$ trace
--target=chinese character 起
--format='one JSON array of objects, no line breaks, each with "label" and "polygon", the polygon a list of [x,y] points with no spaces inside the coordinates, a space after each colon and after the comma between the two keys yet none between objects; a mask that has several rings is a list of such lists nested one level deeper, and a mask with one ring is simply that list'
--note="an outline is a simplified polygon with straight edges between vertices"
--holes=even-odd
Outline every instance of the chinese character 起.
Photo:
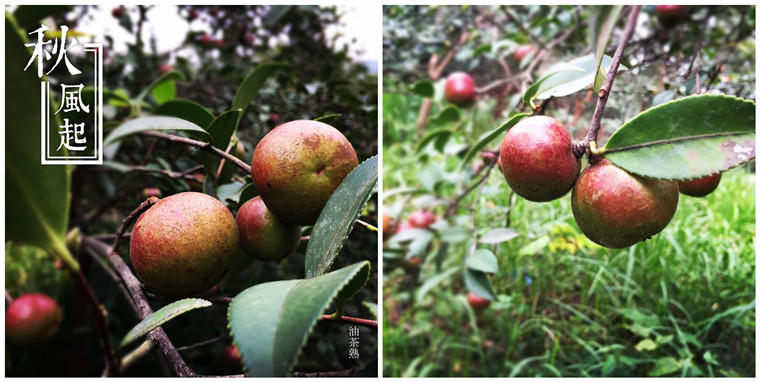
[{"label": "chinese character \u8d77", "polygon": [[[64,125],[59,126],[59,135],[61,135],[61,142],[56,150],[59,151],[62,146],[72,151],[84,151],[87,146],[74,146],[77,145],[86,145],[86,137],[84,137],[84,128],[85,122],[71,125],[68,118],[64,118]],[[75,145],[70,144],[72,140]]]}]

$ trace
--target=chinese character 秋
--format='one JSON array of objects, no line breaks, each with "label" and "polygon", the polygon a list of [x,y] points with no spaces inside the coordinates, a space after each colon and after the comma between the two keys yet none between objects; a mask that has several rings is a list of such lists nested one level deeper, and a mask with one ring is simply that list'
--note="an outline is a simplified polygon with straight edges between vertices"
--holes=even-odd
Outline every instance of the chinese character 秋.
[{"label": "chinese character \u79cb", "polygon": [[[78,44],[77,38],[70,38],[71,43],[66,48],[66,36],[68,29],[64,24],[61,28],[60,44],[58,39],[55,40],[52,51],[53,54],[58,54],[55,62],[53,66],[46,74],[50,74],[59,64],[63,60],[67,69],[71,75],[77,75],[82,73],[68,60],[67,52]],[[41,24],[41,27],[28,34],[36,34],[37,39],[37,43],[28,43],[24,45],[30,47],[34,47],[32,55],[23,71],[25,71],[34,60],[37,59],[37,71],[38,77],[42,78],[43,68],[43,59],[47,60],[51,59],[51,54],[44,50],[44,45],[52,43],[49,41],[44,41],[44,31],[49,30],[47,26]]]}]

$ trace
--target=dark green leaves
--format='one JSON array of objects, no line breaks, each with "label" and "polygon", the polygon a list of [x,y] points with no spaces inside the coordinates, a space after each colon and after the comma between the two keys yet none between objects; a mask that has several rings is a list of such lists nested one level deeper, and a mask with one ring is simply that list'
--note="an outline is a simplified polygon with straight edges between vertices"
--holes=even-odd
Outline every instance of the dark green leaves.
[{"label": "dark green leaves", "polygon": [[299,353],[315,323],[339,292],[343,295],[355,294],[367,281],[370,269],[369,263],[365,261],[317,277],[301,280],[286,280],[259,284],[245,290],[235,297],[231,303],[228,312],[230,329],[243,361],[247,374],[251,376],[286,376],[292,368]]},{"label": "dark green leaves", "polygon": [[208,136],[208,133],[201,127],[189,121],[173,117],[154,116],[139,118],[127,121],[112,131],[104,141],[104,147],[109,145],[127,136],[147,131],[158,130],[184,130],[198,132]]},{"label": "dark green leaves", "polygon": [[352,170],[333,193],[323,209],[311,233],[306,252],[305,266],[307,279],[326,274],[354,226],[358,215],[369,198],[377,182],[377,169],[378,163],[377,156],[373,156]]},{"label": "dark green leaves", "polygon": [[[243,110],[230,110],[216,117],[210,124],[208,128],[208,132],[212,138],[213,146],[225,152],[232,136],[236,130]],[[204,152],[202,158],[207,174],[214,176],[216,174],[221,158],[214,154]],[[221,175],[219,179],[220,183],[226,182],[229,177],[229,170]],[[226,165],[231,166],[227,161]]]},{"label": "dark green leaves", "polygon": [[188,298],[173,302],[165,306],[151,314],[129,331],[122,340],[121,345],[123,347],[131,343],[135,340],[147,334],[172,319],[182,314],[195,309],[208,307],[213,304],[206,300],[195,298]]},{"label": "dark green leaves", "polygon": [[596,72],[594,87],[594,92],[598,94],[606,75],[606,70],[601,70],[601,65],[603,56],[613,31],[624,5],[605,5],[601,6],[590,7],[592,11],[591,14],[590,43],[594,48],[594,52]]},{"label": "dark green leaves", "polygon": [[[69,253],[65,245],[65,237],[69,216],[71,173],[72,167],[61,165],[41,165],[40,150],[41,145],[40,126],[40,82],[33,67],[23,71],[30,56],[24,44],[26,40],[17,28],[13,19],[6,14],[5,33],[5,88],[13,91],[5,99],[6,150],[5,177],[6,196],[13,196],[13,201],[6,200],[6,240],[18,241],[40,247],[61,257],[71,269],[78,269],[78,263]],[[51,114],[50,129],[58,125],[57,120]],[[56,139],[58,134],[51,134],[50,139]]]},{"label": "dark green leaves", "polygon": [[165,73],[160,76],[150,85],[141,92],[135,99],[134,104],[140,104],[147,94],[148,94],[156,88],[160,88],[160,92],[165,95],[167,91],[170,91],[165,87],[161,88],[165,83],[171,82],[171,92],[173,93],[174,84],[172,83],[176,80],[185,80],[185,77],[179,72],[173,69],[172,71]]},{"label": "dark green leaves", "polygon": [[204,107],[193,101],[181,99],[168,101],[163,103],[153,111],[153,115],[158,115],[175,117],[183,119],[193,123],[202,128],[206,129],[214,118],[212,114]]},{"label": "dark green leaves", "polygon": [[425,79],[419,81],[414,84],[412,88],[412,92],[420,96],[428,98],[433,98],[435,93],[434,86],[430,80]]},{"label": "dark green leaves", "polygon": [[639,175],[668,179],[684,179],[695,178],[726,170],[755,158],[755,106],[754,102],[730,96],[716,95],[697,95],[665,103],[641,113],[625,124],[612,135],[600,153],[618,166]]},{"label": "dark green leaves", "polygon": [[[233,101],[231,109],[240,109],[244,110],[248,106],[265,82],[275,70],[287,67],[287,65],[278,63],[265,63],[257,66],[246,78],[240,85]],[[284,7],[275,7],[275,9],[286,8]]]}]

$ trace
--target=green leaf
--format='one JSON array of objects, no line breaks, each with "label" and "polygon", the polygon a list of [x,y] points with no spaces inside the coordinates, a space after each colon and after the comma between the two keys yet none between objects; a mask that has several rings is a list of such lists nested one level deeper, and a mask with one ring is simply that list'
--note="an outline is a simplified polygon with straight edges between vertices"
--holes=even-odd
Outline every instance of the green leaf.
[{"label": "green leaf", "polygon": [[434,86],[432,82],[426,78],[415,83],[412,88],[412,92],[422,97],[429,98],[433,98],[435,94]]},{"label": "green leaf", "polygon": [[154,115],[158,115],[175,117],[183,119],[193,123],[202,128],[206,129],[214,118],[213,114],[204,107],[193,101],[182,99],[177,99],[165,102],[152,111]]},{"label": "green leaf", "polygon": [[161,75],[157,78],[135,98],[134,103],[139,105],[145,97],[157,87],[160,86],[166,82],[182,81],[186,80],[183,74],[175,70],[173,70],[168,72]]},{"label": "green leaf", "polygon": [[490,231],[481,237],[479,240],[480,243],[490,244],[506,242],[520,235],[514,230],[509,228],[498,228]]},{"label": "green leaf", "polygon": [[485,133],[479,138],[475,145],[472,146],[460,163],[460,170],[464,168],[470,160],[471,160],[477,155],[494,140],[501,137],[509,129],[516,124],[523,118],[532,115],[529,113],[521,113],[513,116],[504,123],[495,129]]},{"label": "green leaf", "polygon": [[486,273],[468,268],[464,268],[463,278],[467,289],[479,296],[491,300],[496,300],[496,297],[492,287],[491,282]]},{"label": "green leaf", "polygon": [[461,119],[461,113],[459,108],[453,105],[447,105],[441,112],[431,119],[431,124],[440,124],[456,122]]},{"label": "green leaf", "polygon": [[419,142],[417,146],[416,151],[418,153],[426,146],[431,142],[441,137],[448,136],[455,132],[457,130],[450,128],[438,128],[436,129],[432,129],[427,131],[425,135]]},{"label": "green leaf", "polygon": [[[225,152],[232,137],[236,130],[242,114],[242,110],[238,109],[226,111],[214,119],[208,126],[208,132],[212,138],[213,146]],[[221,160],[220,156],[206,152],[202,152],[202,160],[205,167],[206,173],[215,177],[217,171]],[[219,184],[228,182],[234,165],[229,161],[225,161],[225,166],[218,180]]]},{"label": "green leaf", "polygon": [[635,349],[640,352],[645,351],[651,351],[656,349],[657,348],[657,344],[655,342],[648,338],[647,338],[637,343],[639,344],[635,345]]},{"label": "green leaf", "polygon": [[368,280],[370,269],[369,262],[363,261],[317,277],[300,280],[285,280],[259,284],[245,290],[236,296],[230,304],[228,312],[230,331],[240,352],[247,374],[251,376],[286,376],[292,368],[303,345],[317,320],[341,290],[346,289],[352,294],[357,292]]},{"label": "green leaf", "polygon": [[652,370],[648,374],[648,376],[653,377],[666,375],[671,374],[679,370],[683,367],[684,361],[682,360],[677,360],[672,357],[665,357],[657,359],[657,360]]},{"label": "green leaf", "polygon": [[491,52],[492,50],[492,45],[491,43],[487,43],[477,47],[472,53],[472,58],[474,58],[480,55],[486,54]]},{"label": "green leaf", "polygon": [[443,272],[439,273],[428,279],[423,283],[417,291],[415,295],[415,299],[418,304],[422,302],[427,293],[440,283],[449,278],[459,269],[457,268],[451,268]]},{"label": "green leaf", "polygon": [[294,6],[290,5],[284,6],[273,6],[266,15],[264,19],[264,24],[267,29],[271,29],[277,26],[281,18],[283,18],[290,10]]},{"label": "green leaf", "polygon": [[751,160],[755,157],[755,102],[725,95],[695,95],[668,102],[642,112],[619,128],[609,139],[599,154],[603,155],[616,165],[634,174],[665,179],[685,179],[698,178],[726,170]]},{"label": "green leaf", "polygon": [[328,272],[332,264],[356,223],[356,219],[369,198],[377,182],[378,176],[377,172],[378,160],[376,154],[362,163],[350,172],[332,194],[321,212],[308,241],[305,257],[305,269],[307,279],[322,275]]},{"label": "green leaf", "polygon": [[443,228],[440,232],[440,237],[443,242],[452,243],[461,242],[466,240],[469,238],[470,234],[469,230],[464,227],[460,226],[454,226],[452,227]]},{"label": "green leaf", "polygon": [[66,13],[72,9],[72,6],[68,5],[21,5],[14,11],[13,16],[19,26],[25,29],[32,28],[36,29],[40,26],[40,22],[49,16]]},{"label": "green leaf", "polygon": [[341,116],[341,114],[337,113],[333,113],[331,114],[327,114],[314,119],[314,121],[317,121],[329,124],[330,123],[335,120]]},{"label": "green leaf", "polygon": [[123,339],[120,346],[123,347],[129,344],[147,334],[174,318],[189,311],[212,306],[211,302],[206,300],[195,298],[186,298],[171,303],[152,313],[128,332]]},{"label": "green leaf", "polygon": [[[245,79],[240,85],[234,98],[231,109],[240,109],[245,110],[259,91],[259,90],[275,70],[288,67],[287,65],[279,63],[265,63],[257,66]],[[270,14],[275,11],[273,9]],[[273,8],[277,9],[278,7]]]},{"label": "green leaf", "polygon": [[173,117],[154,116],[133,119],[127,121],[115,129],[108,135],[104,141],[104,148],[128,136],[139,133],[157,130],[161,131],[166,130],[181,130],[202,133],[210,138],[210,135],[201,127],[191,122],[181,119]]},{"label": "green leaf", "polygon": [[363,301],[362,304],[372,315],[375,319],[378,319],[378,308],[377,303],[373,303],[365,301]]},{"label": "green leaf", "polygon": [[473,255],[466,257],[465,262],[466,266],[470,269],[487,273],[494,273],[498,272],[498,262],[496,257],[490,250],[484,249],[477,249]]},{"label": "green leaf", "polygon": [[153,87],[152,93],[153,97],[159,105],[174,99],[176,95],[175,85],[174,81],[165,81]]},{"label": "green leaf", "polygon": [[[533,105],[533,99],[543,100],[552,97],[559,97],[566,96],[591,87],[595,83],[596,65],[593,53],[572,60],[568,62],[559,63],[551,68],[534,84],[527,90],[524,96],[524,101],[529,104]],[[612,62],[612,58],[606,55],[601,58],[600,70],[606,73]],[[627,70],[626,66],[620,65],[617,71],[622,71]]]},{"label": "green leaf", "polygon": [[[5,87],[14,91],[5,98],[5,140],[5,190],[6,194],[5,213],[5,238],[43,248],[61,258],[73,270],[79,270],[79,265],[66,248],[65,239],[69,217],[71,176],[72,166],[62,165],[41,165],[40,102],[40,81],[31,65],[27,72],[23,70],[31,54],[24,45],[27,41],[10,14],[6,13],[5,32]],[[59,124],[53,113],[51,113],[49,140],[54,143],[58,139],[55,127]]]},{"label": "green leaf", "polygon": [[594,92],[598,94],[606,75],[607,71],[601,69],[602,58],[612,35],[612,33],[623,8],[623,5],[602,5],[604,6],[592,7],[591,17],[590,40],[591,45],[594,46],[595,68],[596,73],[594,85]]}]

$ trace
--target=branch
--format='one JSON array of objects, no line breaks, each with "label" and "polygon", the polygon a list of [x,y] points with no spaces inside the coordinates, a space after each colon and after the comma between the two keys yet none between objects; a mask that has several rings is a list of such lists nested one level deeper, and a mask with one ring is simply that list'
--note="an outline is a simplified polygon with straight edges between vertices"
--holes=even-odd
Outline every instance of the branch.
[{"label": "branch", "polygon": [[85,295],[87,301],[95,317],[96,325],[105,355],[106,370],[116,370],[117,364],[115,354],[111,345],[106,318],[107,318],[107,312],[97,299],[92,288],[81,270],[74,272],[72,270],[71,275],[74,280],[81,288]]},{"label": "branch", "polygon": [[196,180],[192,175],[183,173],[173,172],[173,171],[147,167],[141,166],[134,166],[129,168],[132,171],[136,171],[162,174],[175,179],[179,179]]},{"label": "branch", "polygon": [[[135,304],[129,292],[124,285],[121,280],[119,276],[110,268],[96,251],[90,247],[86,247],[84,252],[89,254],[107,275],[110,278],[116,283],[127,301],[132,307],[134,312],[138,312],[139,310]],[[139,320],[139,314],[136,313],[135,315]]]},{"label": "branch", "polygon": [[491,171],[495,166],[498,160],[494,159],[487,167],[483,167],[473,175],[473,177],[477,176],[480,172],[484,172],[480,179],[479,179],[471,186],[464,190],[464,192],[451,202],[444,216],[452,216],[456,211],[458,205],[466,196],[487,179]]},{"label": "branch", "polygon": [[685,78],[688,79],[692,74],[692,68],[696,59],[696,68],[695,87],[694,94],[700,94],[701,66],[701,51],[709,19],[710,19],[712,7],[707,7],[707,13],[705,16],[700,29],[700,34],[695,47],[695,54],[692,58]]},{"label": "branch", "polygon": [[601,128],[601,120],[607,100],[619,66],[623,52],[634,30],[641,6],[637,5],[630,7],[629,15],[623,37],[620,41],[605,79],[599,92],[599,96],[592,119],[591,127],[583,141],[579,142],[573,142],[573,151],[576,157],[580,158],[587,150],[590,142],[597,140],[598,134]]},{"label": "branch", "polygon": [[356,367],[350,369],[338,371],[320,372],[303,372],[295,371],[292,373],[292,377],[341,377],[358,376],[361,369],[362,368]]},{"label": "branch", "polygon": [[355,222],[363,226],[372,231],[378,232],[378,228],[371,224],[363,221],[364,220],[358,219]]},{"label": "branch", "polygon": [[184,351],[193,349],[204,346],[211,343],[215,342],[223,338],[221,335],[216,337],[189,345],[177,347],[177,351]]},{"label": "branch", "polygon": [[119,245],[122,237],[125,233],[126,229],[131,226],[132,222],[141,214],[146,211],[160,200],[157,197],[151,196],[143,202],[134,210],[126,217],[122,220],[122,224],[116,234],[113,244],[109,253],[112,254],[118,254]]},{"label": "branch", "polygon": [[174,142],[181,143],[196,147],[226,159],[233,163],[250,174],[251,170],[250,166],[232,155],[215,147],[209,143],[187,138],[155,131],[142,132],[143,135],[156,137],[168,140]]},{"label": "branch", "polygon": [[373,328],[378,328],[378,322],[374,320],[365,319],[352,317],[348,316],[335,316],[328,314],[320,316],[320,320],[342,322],[347,323]]},{"label": "branch", "polygon": [[500,5],[500,9],[504,12],[508,19],[513,23],[519,28],[521,32],[528,36],[534,43],[543,49],[545,44],[533,34],[520,22],[516,18],[508,9],[505,5]]}]

